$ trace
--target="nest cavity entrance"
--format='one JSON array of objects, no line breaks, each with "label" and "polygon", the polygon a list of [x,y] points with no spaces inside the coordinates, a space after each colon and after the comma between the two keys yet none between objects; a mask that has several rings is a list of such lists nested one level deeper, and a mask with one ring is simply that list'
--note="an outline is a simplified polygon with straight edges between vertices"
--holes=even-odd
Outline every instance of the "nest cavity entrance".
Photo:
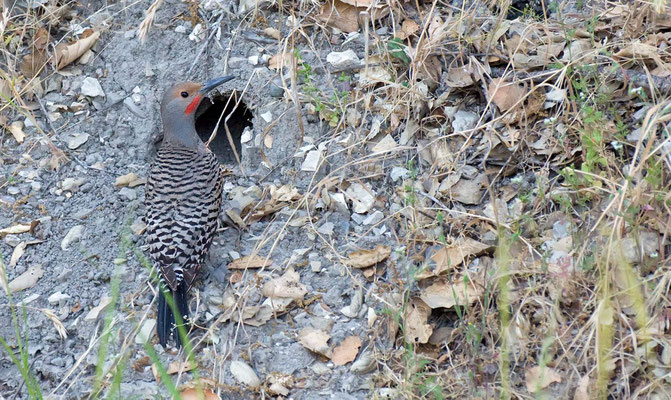
[{"label": "nest cavity entrance", "polygon": [[[216,136],[210,144],[210,149],[217,157],[220,163],[227,164],[236,164],[237,161],[231,147],[231,140],[239,156],[241,156],[241,135],[246,127],[252,127],[253,115],[244,102],[240,100],[236,92],[219,94],[203,100],[197,109],[195,126],[199,136],[206,143],[216,128]],[[228,136],[226,126],[230,135],[230,141]]]}]

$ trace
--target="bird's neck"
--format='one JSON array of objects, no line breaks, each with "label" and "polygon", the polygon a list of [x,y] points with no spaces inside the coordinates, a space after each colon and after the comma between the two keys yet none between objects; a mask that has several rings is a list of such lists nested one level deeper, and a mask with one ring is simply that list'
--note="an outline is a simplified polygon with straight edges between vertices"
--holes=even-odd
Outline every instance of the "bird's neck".
[{"label": "bird's neck", "polygon": [[195,128],[195,121],[191,118],[187,118],[183,115],[169,114],[167,115],[163,115],[163,124],[164,142],[183,147],[195,149],[199,149],[205,145],[199,137]]}]

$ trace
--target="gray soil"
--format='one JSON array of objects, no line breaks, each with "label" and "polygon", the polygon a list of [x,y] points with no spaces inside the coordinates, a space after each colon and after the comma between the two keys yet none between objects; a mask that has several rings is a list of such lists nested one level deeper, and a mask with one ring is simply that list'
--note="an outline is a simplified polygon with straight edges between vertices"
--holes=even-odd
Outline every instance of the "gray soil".
[{"label": "gray soil", "polygon": [[[336,181],[354,174],[342,165],[355,157],[330,136],[328,125],[302,109],[304,137],[300,131],[295,107],[278,84],[280,75],[267,67],[267,58],[279,52],[276,42],[251,40],[239,30],[240,20],[225,14],[220,33],[199,42],[190,41],[191,23],[174,17],[189,10],[182,1],[166,0],[158,13],[145,45],[134,34],[148,4],[117,3],[101,9],[94,5],[82,11],[85,26],[95,25],[104,29],[90,63],[69,68],[75,73],[50,75],[42,101],[47,105],[85,101],[86,111],[78,115],[65,111],[53,124],[57,132],[52,141],[63,150],[73,135],[88,134],[88,139],[55,171],[48,165],[53,151],[34,127],[26,127],[27,140],[19,146],[6,132],[0,144],[0,228],[36,220],[40,222],[32,232],[3,237],[0,248],[10,281],[31,268],[39,267],[45,272],[34,287],[13,294],[14,304],[28,298],[25,332],[32,369],[45,395],[53,392],[56,398],[85,398],[92,391],[105,315],[86,321],[85,316],[107,296],[112,296],[112,282],[120,276],[119,304],[114,308],[109,353],[102,366],[124,349],[129,356],[123,371],[120,398],[168,398],[165,386],[156,382],[144,346],[134,339],[145,318],[155,319],[155,304],[148,271],[140,262],[145,238],[136,232],[144,213],[144,187],[120,188],[114,185],[116,177],[133,172],[145,178],[160,136],[159,100],[167,85],[189,79],[202,81],[229,73],[239,77],[223,86],[219,101],[235,89],[245,103],[230,123],[239,141],[240,130],[251,123],[252,140],[241,145],[242,169],[232,156],[226,141],[212,146],[232,171],[225,189],[224,208],[235,208],[242,197],[259,195],[271,185],[296,187],[301,194],[314,190],[321,179],[328,176]],[[229,366],[236,359],[249,364],[266,386],[272,374],[293,376],[292,399],[357,399],[369,397],[374,386],[371,373],[351,372],[350,365],[338,366],[300,345],[296,335],[305,327],[318,327],[330,332],[333,345],[354,334],[363,340],[362,350],[376,347],[366,319],[368,306],[383,308],[372,300],[382,292],[376,283],[368,283],[359,271],[348,271],[334,255],[390,241],[389,230],[357,224],[342,210],[315,207],[309,216],[311,223],[296,227],[286,224],[288,219],[308,216],[304,208],[288,208],[249,224],[240,234],[223,223],[192,295],[191,308],[200,328],[190,334],[197,341],[222,313],[216,306],[226,291],[251,294],[244,304],[255,305],[263,300],[258,291],[243,290],[257,279],[263,283],[294,266],[309,291],[305,299],[321,296],[255,327],[229,321],[216,323],[213,332],[196,350],[200,376],[218,382],[221,399],[260,398],[260,389],[250,390],[233,378]],[[329,73],[323,60],[330,51],[352,49],[363,57],[360,39],[332,47],[322,33],[315,29],[313,41],[323,47],[319,56],[308,50],[301,56],[315,68],[314,80],[327,91],[337,76]],[[272,259],[274,264],[255,277],[253,272],[232,286],[227,266],[237,255],[248,255],[255,251]],[[0,352],[0,398],[28,398],[22,378],[4,350]],[[299,146],[323,143],[329,159],[317,173],[300,171],[304,156],[293,157]],[[10,320],[6,296],[2,294],[0,334],[18,354],[16,334]],[[93,99],[79,95],[85,77],[97,77],[106,96]],[[364,292],[364,305],[351,319],[340,311],[360,289]],[[152,332],[150,343],[165,367],[183,355],[160,347]],[[20,241],[42,240],[29,246],[16,266],[9,266],[9,257]],[[77,225],[84,227],[80,239],[63,251],[61,241]],[[42,308],[52,310],[68,331],[63,340]],[[273,136],[273,146],[263,151],[272,168],[265,166],[259,149],[265,132]],[[271,27],[278,24],[279,16],[275,10],[262,12]],[[38,123],[50,131],[43,114],[37,109]],[[194,378],[187,372],[175,382],[185,384]],[[48,298],[55,293],[66,295],[50,304]],[[382,198],[370,212],[387,206]],[[259,56],[259,65],[251,65],[249,56]],[[62,186],[67,178],[79,180],[73,185]],[[201,121],[204,130],[212,126],[211,121]],[[373,184],[382,186],[387,173]],[[214,27],[217,16],[206,15]]]}]

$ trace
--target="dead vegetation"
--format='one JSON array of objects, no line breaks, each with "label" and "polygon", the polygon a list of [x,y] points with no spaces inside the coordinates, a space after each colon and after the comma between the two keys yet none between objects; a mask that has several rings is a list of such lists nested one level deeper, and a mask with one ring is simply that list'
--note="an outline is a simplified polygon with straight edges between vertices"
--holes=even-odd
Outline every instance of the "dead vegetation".
[{"label": "dead vegetation", "polygon": [[[153,368],[155,379],[186,399],[203,389],[209,398],[241,388],[224,387],[221,376],[229,373],[251,390],[285,398],[302,384],[297,378],[274,373],[261,378],[243,360],[226,364],[245,325],[256,327],[317,303],[328,312],[360,320],[366,333],[333,344],[328,328],[303,328],[294,339],[321,359],[372,377],[371,398],[381,398],[669,398],[671,362],[669,334],[669,250],[671,146],[667,124],[671,110],[668,79],[671,74],[671,13],[663,1],[618,3],[567,1],[463,2],[461,6],[440,2],[354,1],[299,2],[241,1],[235,10],[226,9],[221,1],[201,1],[195,16],[210,14],[240,19],[243,29],[275,44],[276,53],[261,60],[282,79],[283,101],[331,129],[321,143],[303,143],[303,125],[299,126],[301,171],[313,174],[307,186],[299,190],[288,180],[281,186],[263,183],[250,189],[227,214],[242,230],[260,220],[284,221],[280,231],[265,232],[254,253],[231,262],[230,288],[208,311],[218,310],[191,347],[201,350],[186,362],[163,367],[144,339],[146,355],[133,361],[132,368]],[[39,104],[53,74],[75,62],[85,63],[102,31],[91,23],[64,32],[63,26],[74,17],[68,4],[52,1],[26,14],[3,12],[0,27],[4,37],[0,116],[4,130],[0,146],[13,146],[27,140],[22,124],[26,117],[57,120],[65,108],[74,114],[98,96],[93,82],[89,94],[69,105]],[[302,227],[327,248],[329,263],[342,265],[356,290],[348,307],[333,311],[302,283],[302,270],[321,271],[321,262],[304,259],[308,250],[297,248],[291,259],[278,259],[273,253],[286,228]],[[347,244],[336,241],[333,224],[319,219],[327,211],[344,214],[360,228]],[[34,126],[54,148],[48,165],[56,170],[86,138],[73,138],[71,143],[51,142],[53,133]],[[132,341],[128,339],[107,371],[96,371],[96,388],[113,388],[118,366],[129,362]],[[8,292],[27,290],[42,276],[31,270],[15,278],[0,280]],[[152,3],[138,31],[141,41],[150,35],[161,0]],[[36,228],[17,212],[17,224],[0,229],[0,235],[20,235]],[[305,55],[321,53],[317,38],[343,48],[310,65]],[[270,172],[277,166],[262,152],[274,146],[272,128],[261,137],[261,156]],[[214,333],[229,323],[237,327],[229,345],[220,347]],[[192,35],[202,41],[220,27],[194,21]],[[31,241],[21,240],[4,268],[14,267]],[[172,377],[201,369],[186,385],[172,384]],[[54,312],[43,309],[63,337],[68,334]],[[363,57],[345,49],[347,43],[361,39]],[[118,301],[114,294],[100,302],[99,314]],[[277,11],[281,17],[281,26],[271,26],[265,16]],[[119,177],[120,187],[142,179],[131,175]],[[145,313],[135,324],[134,337],[150,318]],[[0,177],[0,190],[6,189],[17,176]],[[77,364],[64,378],[82,377]],[[111,316],[105,330],[124,322]],[[328,71],[326,80],[318,80],[316,70]]]}]

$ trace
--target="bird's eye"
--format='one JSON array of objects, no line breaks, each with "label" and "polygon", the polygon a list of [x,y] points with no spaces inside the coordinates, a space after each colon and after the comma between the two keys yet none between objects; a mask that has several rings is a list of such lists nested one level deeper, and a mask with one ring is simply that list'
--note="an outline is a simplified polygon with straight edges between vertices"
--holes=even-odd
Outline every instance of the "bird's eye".
[{"label": "bird's eye", "polygon": [[180,97],[187,98],[189,95],[189,93],[185,91],[182,91],[180,95],[182,96]]}]

